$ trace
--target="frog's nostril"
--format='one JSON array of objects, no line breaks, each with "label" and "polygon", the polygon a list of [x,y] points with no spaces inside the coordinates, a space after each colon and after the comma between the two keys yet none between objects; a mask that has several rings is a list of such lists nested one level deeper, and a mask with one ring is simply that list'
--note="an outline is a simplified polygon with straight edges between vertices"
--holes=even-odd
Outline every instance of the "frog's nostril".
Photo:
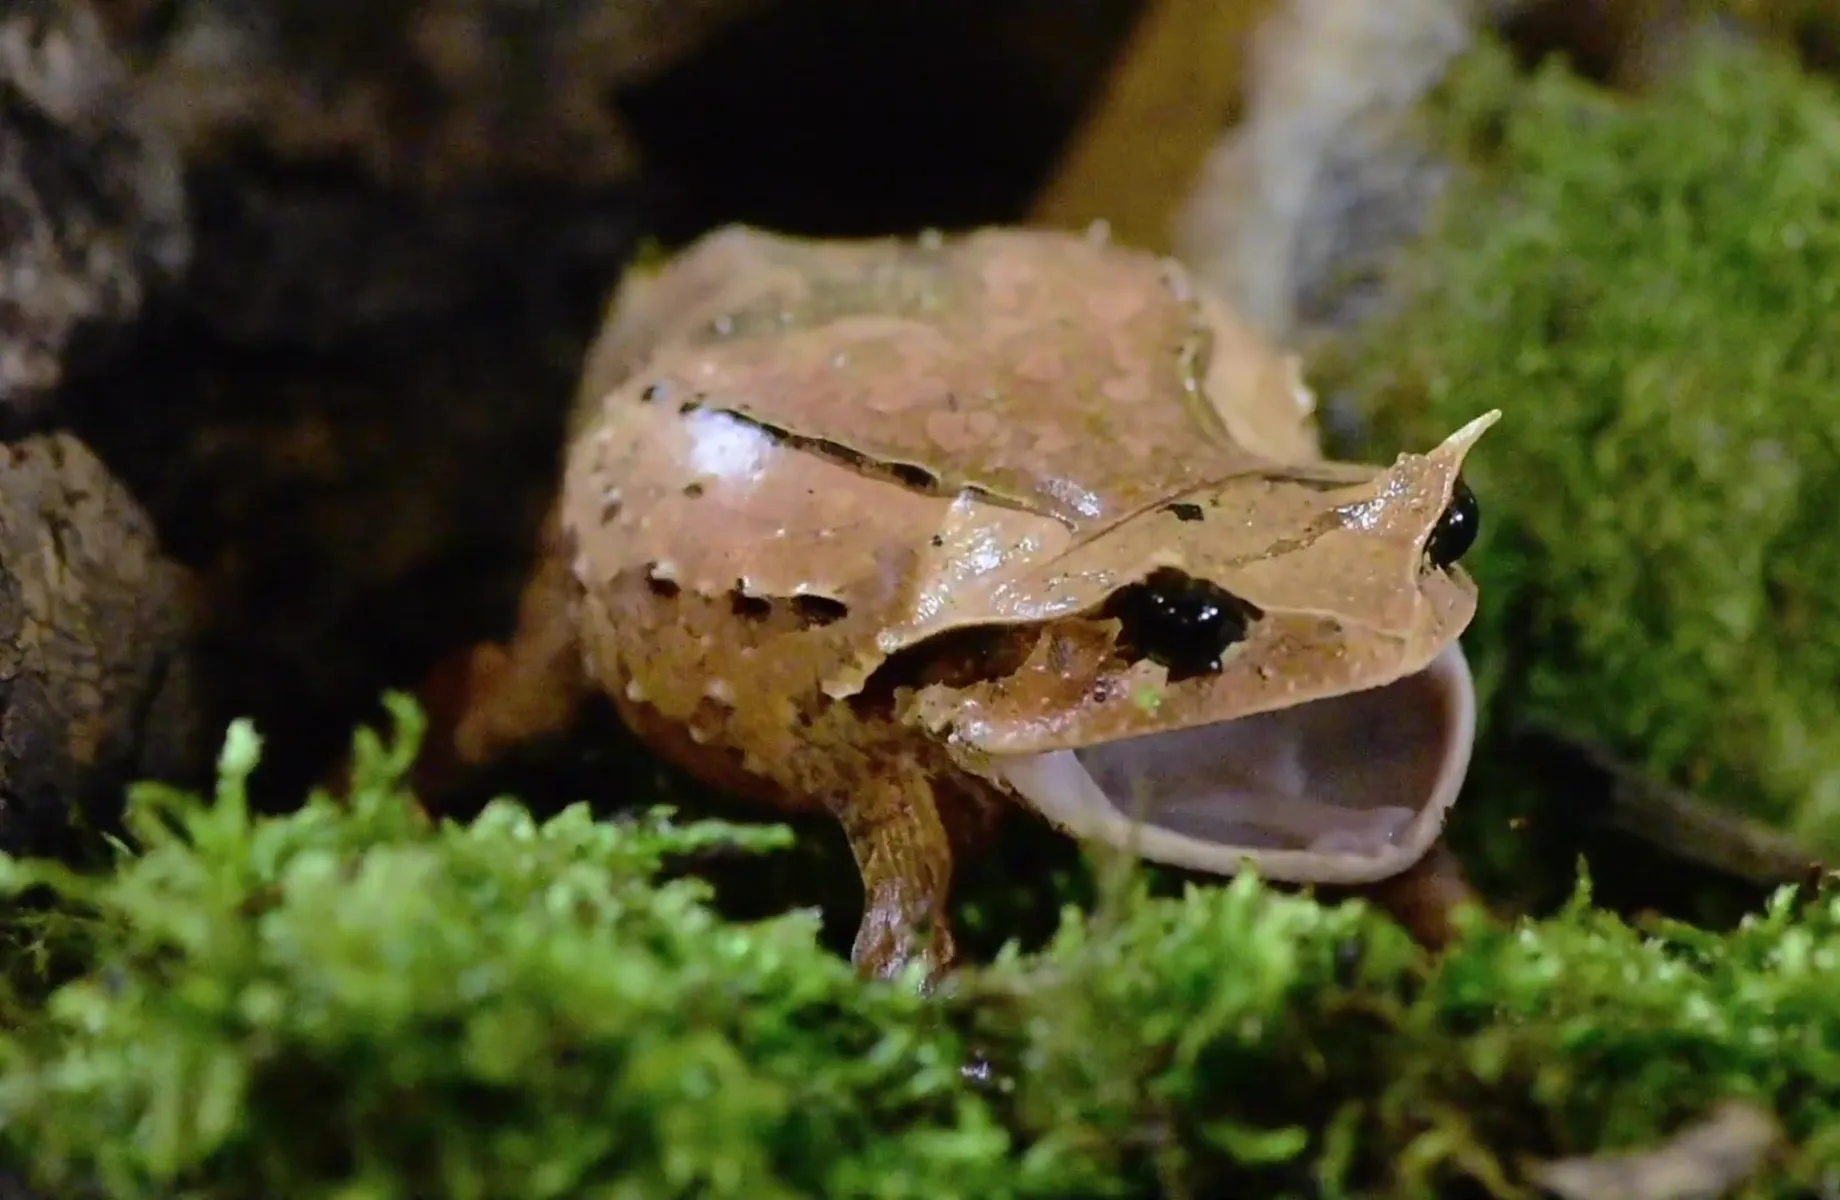
[{"label": "frog's nostril", "polygon": [[1451,500],[1439,518],[1426,542],[1425,553],[1431,564],[1441,570],[1456,564],[1474,544],[1478,536],[1481,516],[1479,502],[1467,484],[1459,477],[1454,486]]},{"label": "frog's nostril", "polygon": [[1109,599],[1104,614],[1121,621],[1121,648],[1131,654],[1149,659],[1169,669],[1171,681],[1220,670],[1223,652],[1246,636],[1252,622],[1262,615],[1258,608],[1209,581],[1193,577],[1173,568],[1161,568],[1139,583],[1122,588]]}]

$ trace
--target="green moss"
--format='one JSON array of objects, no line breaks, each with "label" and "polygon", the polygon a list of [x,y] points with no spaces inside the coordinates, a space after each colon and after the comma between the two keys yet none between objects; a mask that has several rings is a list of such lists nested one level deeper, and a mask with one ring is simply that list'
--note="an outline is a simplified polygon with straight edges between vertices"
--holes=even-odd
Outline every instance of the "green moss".
[{"label": "green moss", "polygon": [[541,824],[505,800],[468,825],[420,821],[398,781],[414,740],[361,739],[350,802],[318,796],[289,817],[252,818],[241,799],[257,740],[234,726],[215,802],[143,788],[129,802],[136,844],[109,874],[77,877],[47,863],[4,862],[11,890],[47,882],[87,924],[88,967],[0,1039],[0,1105],[9,1152],[53,1188],[99,1180],[106,1196],[720,1196],[1421,1195],[1464,1179],[1507,1195],[1529,1155],[1587,1151],[1651,1139],[1733,1094],[1770,1103],[1804,1147],[1780,1160],[1757,1194],[1775,1194],[1840,1163],[1840,896],[1797,910],[1786,892],[1766,916],[1723,939],[1672,925],[1640,933],[1579,903],[1558,919],[1513,930],[1476,928],[1432,968],[1393,926],[1354,904],[1331,907],[1270,891],[1253,878],[1154,900],[1139,876],[1114,873],[1096,916],[1073,911],[1040,954],[1005,953],[929,1001],[902,985],[861,984],[803,914],[741,924],[717,917],[701,882],[659,879],[669,860],[727,849],[773,853],[784,831],[646,817],[598,824],[577,807]]},{"label": "green moss", "polygon": [[1323,385],[1364,399],[1377,417],[1374,452],[1438,439],[1488,405],[1506,412],[1467,470],[1485,510],[1484,539],[1469,561],[1484,597],[1470,645],[1496,726],[1528,717],[1593,738],[1650,771],[1793,832],[1818,854],[1840,854],[1840,531],[1840,189],[1840,102],[1832,88],[1774,52],[1710,38],[1695,44],[1686,64],[1642,100],[1613,97],[1554,68],[1519,80],[1499,50],[1486,46],[1459,70],[1443,100],[1445,127],[1473,168],[1449,198],[1432,238],[1412,264],[1403,304],[1322,375]]},{"label": "green moss", "polygon": [[[132,826],[146,848],[110,877],[84,880],[40,864],[13,864],[14,885],[45,880],[97,913],[108,932],[104,968],[55,994],[44,1025],[22,1028],[11,1041],[0,1102],[54,1178],[65,1163],[99,1174],[112,1195],[143,1195],[152,1185],[183,1181],[214,1195],[572,1196],[618,1161],[631,1194],[812,1195],[881,1155],[901,1154],[900,1128],[948,1126],[909,1174],[914,1187],[1002,1134],[952,1121],[960,1101],[954,1042],[937,1013],[899,989],[857,990],[846,964],[815,948],[812,920],[796,915],[747,926],[721,924],[698,881],[654,882],[666,858],[724,845],[770,848],[784,831],[708,824],[679,828],[660,813],[625,824],[596,823],[578,806],[539,826],[518,806],[498,802],[467,827],[419,823],[397,781],[406,758],[365,743],[349,811],[322,794],[285,821],[250,818],[241,784],[256,755],[253,733],[238,725],[225,750],[224,781],[212,807],[152,788],[131,800]],[[856,1148],[834,1160],[813,1152],[822,1144]]]}]

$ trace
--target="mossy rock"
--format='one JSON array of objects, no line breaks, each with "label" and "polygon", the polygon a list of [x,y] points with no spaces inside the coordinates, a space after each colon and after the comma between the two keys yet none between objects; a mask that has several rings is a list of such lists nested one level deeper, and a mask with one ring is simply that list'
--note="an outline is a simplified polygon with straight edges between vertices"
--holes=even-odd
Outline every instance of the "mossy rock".
[{"label": "mossy rock", "polygon": [[[1526,722],[1564,730],[1723,807],[1768,821],[1820,857],[1840,857],[1840,394],[1840,97],[1774,50],[1710,35],[1694,41],[1680,66],[1641,98],[1610,94],[1550,66],[1525,79],[1487,43],[1458,65],[1434,110],[1464,170],[1425,241],[1410,254],[1393,308],[1322,364],[1316,385],[1361,403],[1373,419],[1371,455],[1435,440],[1487,404],[1506,416],[1466,469],[1485,511],[1483,540],[1468,560],[1484,599],[1467,641],[1480,676],[1491,735]],[[1543,799],[1519,792],[1485,747],[1476,790],[1456,829],[1501,868],[1517,851],[1501,817],[1538,814]]]}]

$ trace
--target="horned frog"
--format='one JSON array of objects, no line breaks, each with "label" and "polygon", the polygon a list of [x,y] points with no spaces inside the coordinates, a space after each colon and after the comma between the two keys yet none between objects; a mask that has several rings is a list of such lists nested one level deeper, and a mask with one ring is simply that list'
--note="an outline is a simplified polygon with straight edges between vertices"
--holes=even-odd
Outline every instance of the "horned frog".
[{"label": "horned frog", "polygon": [[1499,414],[1485,413],[1435,448],[1383,467],[1324,461],[1299,371],[1175,264],[1089,236],[1008,228],[909,240],[807,241],[734,226],[707,236],[655,272],[628,275],[588,360],[560,490],[510,643],[476,646],[464,659],[446,754],[461,768],[490,762],[520,741],[565,727],[583,699],[600,690],[639,737],[704,783],[792,810],[819,809],[840,820],[861,872],[866,904],[852,956],[863,973],[885,977],[918,960],[935,980],[955,956],[946,910],[955,856],[975,851],[1003,810],[1028,809],[1071,834],[1126,848],[1152,861],[1226,875],[1250,865],[1270,880],[1381,887],[1381,899],[1432,939],[1439,909],[1419,886],[1385,894],[1384,883],[1433,875],[1432,893],[1466,896],[1437,854],[1442,825],[1467,770],[1473,727],[1472,681],[1457,641],[1477,602],[1458,561],[1475,537],[1479,509],[1459,474],[1466,453]]}]

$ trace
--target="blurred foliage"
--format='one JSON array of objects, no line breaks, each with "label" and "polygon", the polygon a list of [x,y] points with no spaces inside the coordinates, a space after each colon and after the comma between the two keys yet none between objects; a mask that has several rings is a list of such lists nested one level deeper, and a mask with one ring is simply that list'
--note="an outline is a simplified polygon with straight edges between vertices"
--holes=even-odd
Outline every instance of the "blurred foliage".
[{"label": "blurred foliage", "polygon": [[1531,721],[1592,740],[1655,776],[1784,829],[1820,856],[1840,854],[1840,532],[1840,201],[1840,104],[1829,81],[1808,76],[1780,52],[1710,35],[1694,40],[1678,67],[1638,101],[1601,91],[1550,65],[1526,79],[1490,44],[1464,60],[1439,99],[1439,119],[1467,173],[1445,200],[1435,233],[1406,266],[1398,305],[1320,372],[1319,384],[1357,396],[1374,415],[1376,448],[1432,443],[1488,405],[1506,417],[1465,469],[1485,509],[1483,539],[1469,560],[1485,601],[1466,641],[1479,674],[1492,738],[1455,831],[1495,873],[1512,874],[1523,839],[1501,834],[1506,814],[1538,816],[1546,798],[1526,794],[1498,734]]},{"label": "blurred foliage", "polygon": [[1763,36],[1775,38],[1795,48],[1810,65],[1829,74],[1840,67],[1840,11],[1828,0],[1697,0],[1691,8],[1714,15],[1733,17]]},{"label": "blurred foliage", "polygon": [[8,889],[49,888],[87,932],[91,963],[0,1039],[0,1104],[9,1154],[58,1191],[92,1182],[108,1197],[745,1196],[1423,1195],[1458,1185],[1510,1196],[1529,1157],[1626,1145],[1658,1137],[1728,1096],[1772,1105],[1802,1148],[1777,1160],[1756,1194],[1776,1194],[1840,1162],[1840,895],[1798,905],[1789,892],[1731,936],[1666,923],[1638,931],[1577,899],[1559,918],[1513,929],[1476,925],[1436,964],[1358,902],[1331,907],[1271,891],[1254,878],[1154,899],[1136,875],[1113,872],[1094,915],[1072,910],[1041,953],[1006,952],[923,1000],[910,983],[860,983],[803,914],[736,923],[716,915],[701,881],[658,878],[668,859],[714,851],[773,853],[786,841],[781,828],[676,822],[664,811],[603,823],[576,807],[540,824],[503,799],[466,824],[425,820],[399,782],[418,734],[414,707],[396,700],[397,738],[360,735],[349,798],[319,794],[294,815],[252,817],[242,795],[259,743],[247,723],[232,727],[214,799],[143,787],[129,801],[134,841],[112,872],[82,877],[45,862],[6,860]]}]

